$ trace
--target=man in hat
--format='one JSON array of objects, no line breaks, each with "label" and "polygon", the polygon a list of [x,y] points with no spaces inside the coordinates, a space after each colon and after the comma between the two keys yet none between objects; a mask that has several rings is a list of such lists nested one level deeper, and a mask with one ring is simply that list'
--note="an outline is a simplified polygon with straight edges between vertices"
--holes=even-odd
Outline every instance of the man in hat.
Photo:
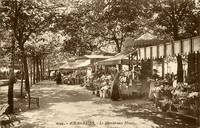
[{"label": "man in hat", "polygon": [[157,75],[158,71],[157,69],[153,69],[153,71],[151,79],[155,80],[154,81],[160,78],[158,74]]}]

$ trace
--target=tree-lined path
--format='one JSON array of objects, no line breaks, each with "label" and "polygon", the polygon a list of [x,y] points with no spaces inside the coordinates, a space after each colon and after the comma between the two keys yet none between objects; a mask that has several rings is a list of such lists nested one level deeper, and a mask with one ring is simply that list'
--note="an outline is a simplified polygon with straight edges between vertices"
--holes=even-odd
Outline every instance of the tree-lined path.
[{"label": "tree-lined path", "polygon": [[[154,108],[151,102],[147,101],[146,99],[140,100],[128,100],[116,102],[111,101],[109,98],[105,99],[101,99],[93,95],[91,91],[86,90],[85,88],[78,85],[57,85],[53,82],[45,81],[32,86],[31,95],[40,97],[40,110],[36,107],[32,106],[32,109],[28,110],[28,102],[19,98],[14,98],[15,104],[16,118],[18,121],[14,122],[16,127],[29,128],[80,128],[84,127],[86,128],[90,127],[95,128],[112,128],[116,127],[137,128],[153,128],[158,127],[177,128],[189,128],[196,128],[193,125],[183,122],[179,119],[169,117],[158,112],[154,112]],[[6,97],[7,91],[7,87],[2,87],[0,98]],[[20,88],[16,84],[15,89],[15,97],[17,97]],[[88,123],[86,124],[79,124],[81,123]]]}]

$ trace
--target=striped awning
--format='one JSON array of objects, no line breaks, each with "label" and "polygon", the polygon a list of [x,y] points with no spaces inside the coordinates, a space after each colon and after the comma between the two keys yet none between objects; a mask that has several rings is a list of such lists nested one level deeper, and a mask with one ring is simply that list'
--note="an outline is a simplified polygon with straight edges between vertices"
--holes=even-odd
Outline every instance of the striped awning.
[{"label": "striped awning", "polygon": [[170,42],[163,44],[156,45],[145,47],[139,48],[138,53],[138,59],[142,60],[147,59],[151,59],[162,58],[168,56],[175,56],[179,54],[187,54],[196,52],[200,51],[200,36],[196,37],[181,40],[172,42]]}]

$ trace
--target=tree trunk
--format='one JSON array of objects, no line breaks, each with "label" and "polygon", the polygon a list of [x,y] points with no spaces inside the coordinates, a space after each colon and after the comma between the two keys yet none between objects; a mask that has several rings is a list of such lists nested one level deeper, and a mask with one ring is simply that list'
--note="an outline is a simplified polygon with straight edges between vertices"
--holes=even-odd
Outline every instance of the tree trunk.
[{"label": "tree trunk", "polygon": [[165,58],[162,58],[162,77],[164,80],[165,70]]},{"label": "tree trunk", "polygon": [[23,56],[24,69],[25,81],[25,90],[26,90],[28,94],[28,98],[29,110],[30,108],[30,91],[29,78],[28,67],[27,60],[26,56]]},{"label": "tree trunk", "polygon": [[28,67],[27,58],[25,52],[25,50],[23,46],[20,47],[20,48],[22,55],[22,59],[24,67],[24,71],[25,81],[25,89],[28,95],[28,103],[30,107],[30,90],[29,75]]},{"label": "tree trunk", "polygon": [[9,105],[8,109],[8,113],[14,113],[14,106],[13,95],[14,83],[15,79],[14,74],[14,52],[15,46],[15,42],[13,39],[12,44],[12,48],[11,46],[12,50],[11,60],[10,75],[9,80],[8,95],[8,105]]},{"label": "tree trunk", "polygon": [[[197,65],[198,79],[199,77],[198,82],[199,84],[200,82],[200,54],[198,51],[197,54]],[[198,125],[200,126],[200,98],[199,96],[198,105],[198,113],[197,111],[198,115],[198,119],[199,117],[198,122],[199,124]],[[200,92],[200,87],[198,88],[199,90],[198,91]]]},{"label": "tree trunk", "polygon": [[23,96],[23,86],[24,74],[24,70],[23,65],[22,63],[21,72],[21,91],[20,89],[21,95],[21,99]]},{"label": "tree trunk", "polygon": [[180,38],[178,33],[179,33],[178,25],[175,20],[171,19],[173,20],[173,36],[174,40],[179,40]]},{"label": "tree trunk", "polygon": [[[197,56],[197,69],[199,77],[199,81],[198,81],[200,84],[200,54],[198,51]],[[200,13],[198,17],[199,21],[199,37],[200,35]],[[199,96],[198,105],[199,106],[198,113],[199,113],[200,113],[200,101],[200,97]],[[200,114],[199,115],[198,119],[198,123],[199,123],[198,125],[200,126]],[[200,86],[199,88],[199,93],[200,91]]]},{"label": "tree trunk", "polygon": [[43,71],[42,66],[43,68],[42,63],[42,59],[40,57],[39,61],[40,69],[40,79],[42,82],[43,78]]},{"label": "tree trunk", "polygon": [[43,80],[44,80],[45,74],[45,66],[44,65],[45,59],[42,60],[42,64],[43,74],[42,72],[43,76]]},{"label": "tree trunk", "polygon": [[195,64],[196,66],[195,62],[196,58],[195,57],[195,53],[190,53],[188,56],[188,74],[189,76],[193,75],[194,72],[195,74]]},{"label": "tree trunk", "polygon": [[29,63],[28,64],[30,71],[30,80],[29,78],[30,82],[30,86],[31,88],[33,83],[32,78],[33,77],[32,74],[33,70],[32,69],[32,60],[31,60],[27,62]]},{"label": "tree trunk", "polygon": [[38,74],[40,74],[39,71],[39,59],[37,55],[36,57],[36,75],[37,79],[36,77],[36,82],[39,82],[40,75]]},{"label": "tree trunk", "polygon": [[183,82],[183,69],[182,58],[179,54],[177,57],[177,82]]},{"label": "tree trunk", "polygon": [[32,77],[33,79],[33,73],[32,75],[33,71],[32,60],[30,60],[30,78],[31,88],[33,83]]},{"label": "tree trunk", "polygon": [[36,68],[35,69],[36,65],[35,62],[36,64],[35,60],[35,56],[33,56],[33,84],[37,83],[36,82],[36,74],[35,70]]},{"label": "tree trunk", "polygon": [[29,79],[28,66],[27,62],[27,58],[25,55],[23,58],[24,67],[24,71],[25,75],[24,73],[25,77],[25,87],[27,92],[29,93],[30,92]]},{"label": "tree trunk", "polygon": [[51,80],[51,79],[50,72],[51,74],[50,70],[49,59],[48,60],[48,78],[50,82]]}]

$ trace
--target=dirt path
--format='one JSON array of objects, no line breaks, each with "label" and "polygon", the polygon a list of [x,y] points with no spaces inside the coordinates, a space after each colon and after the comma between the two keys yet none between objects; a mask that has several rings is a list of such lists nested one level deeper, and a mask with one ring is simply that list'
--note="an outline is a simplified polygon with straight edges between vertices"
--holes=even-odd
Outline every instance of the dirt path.
[{"label": "dirt path", "polygon": [[109,99],[101,99],[93,95],[92,92],[87,90],[83,87],[76,85],[71,86],[67,85],[56,85],[52,82],[45,81],[33,86],[31,91],[33,96],[39,96],[41,109],[34,108],[30,110],[26,109],[28,104],[25,105],[21,103],[16,107],[21,107],[22,111],[18,116],[20,120],[19,126],[23,128],[89,128],[87,127],[96,128],[117,128],[121,127],[128,128],[154,128],[158,127],[169,128],[190,128],[195,127],[185,123],[178,119],[174,119],[166,116],[160,113],[153,112],[153,104],[145,100],[130,100],[114,102]]}]

